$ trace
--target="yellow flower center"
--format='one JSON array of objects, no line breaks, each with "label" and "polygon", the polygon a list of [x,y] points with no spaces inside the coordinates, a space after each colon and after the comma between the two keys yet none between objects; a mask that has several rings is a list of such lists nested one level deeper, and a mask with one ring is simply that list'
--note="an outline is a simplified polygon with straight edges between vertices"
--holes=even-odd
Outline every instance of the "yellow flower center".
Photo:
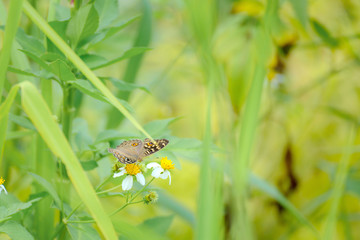
[{"label": "yellow flower center", "polygon": [[140,169],[140,167],[135,163],[133,164],[127,164],[125,167],[127,174],[132,175],[136,175],[141,172]]},{"label": "yellow flower center", "polygon": [[0,179],[0,185],[2,185],[5,181],[1,176]]},{"label": "yellow flower center", "polygon": [[174,166],[174,165],[171,160],[168,160],[167,157],[165,157],[161,159],[161,166],[164,170],[168,170],[176,168]]}]

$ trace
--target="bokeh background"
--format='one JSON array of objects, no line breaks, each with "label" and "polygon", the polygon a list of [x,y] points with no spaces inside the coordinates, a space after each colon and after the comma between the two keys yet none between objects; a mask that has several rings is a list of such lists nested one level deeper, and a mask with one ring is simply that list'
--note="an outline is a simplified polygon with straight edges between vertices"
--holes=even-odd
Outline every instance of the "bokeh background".
[{"label": "bokeh background", "polygon": [[[184,1],[144,0],[140,1],[110,1],[114,18],[102,24],[120,23],[133,19],[128,25],[108,38],[76,49],[77,53],[95,54],[109,60],[117,58],[132,47],[148,47],[148,51],[93,71],[97,76],[119,79],[131,84],[126,85],[102,79],[106,86],[126,104],[139,123],[154,137],[170,138],[169,146],[145,162],[156,161],[165,155],[175,163],[176,169],[172,171],[172,184],[157,179],[152,186],[160,194],[158,203],[153,205],[142,204],[130,206],[118,214],[121,219],[136,227],[149,218],[163,217],[169,224],[165,227],[153,227],[163,236],[175,239],[360,239],[360,188],[358,135],[360,94],[359,87],[360,2],[353,0],[298,0]],[[110,104],[77,90],[74,94],[71,117],[72,125],[68,140],[80,161],[95,161],[96,165],[85,172],[94,186],[111,174],[114,157],[106,153],[107,146],[114,147],[123,140],[145,137],[136,127]],[[23,111],[18,96],[11,110],[0,174],[6,179],[5,185],[9,193],[20,201],[27,202],[40,192],[29,172],[36,172],[37,130],[26,124],[29,120]],[[77,1],[29,1],[46,20],[51,8],[53,19],[64,21],[76,13]],[[72,209],[80,199],[67,177],[59,173],[61,168],[58,164],[52,182],[57,188],[62,200]],[[50,107],[60,126],[64,115],[63,89],[53,80]],[[32,58],[23,53],[19,58],[13,51],[9,65],[24,70],[42,71]],[[14,84],[30,79],[40,89],[42,79],[23,75],[9,71],[2,96],[5,98]],[[44,42],[44,34],[23,14],[19,24],[25,33]],[[41,239],[39,229],[25,221],[38,212],[35,207],[17,217],[36,239]],[[122,197],[101,198],[105,211],[110,212],[124,203]],[[5,24],[9,1],[1,1],[0,24]],[[54,209],[54,227],[58,223],[59,211]],[[59,239],[78,238],[65,232]],[[61,189],[61,181],[70,193],[67,197]],[[114,225],[121,225],[116,216],[112,220]],[[88,64],[97,63],[98,59],[93,62],[83,57]],[[15,52],[21,41],[13,44]],[[91,3],[80,1],[81,7]],[[86,79],[73,69],[79,78]],[[25,61],[28,66],[20,65],[21,61]],[[59,161],[52,155],[51,161]],[[203,220],[210,216],[213,221]]]}]

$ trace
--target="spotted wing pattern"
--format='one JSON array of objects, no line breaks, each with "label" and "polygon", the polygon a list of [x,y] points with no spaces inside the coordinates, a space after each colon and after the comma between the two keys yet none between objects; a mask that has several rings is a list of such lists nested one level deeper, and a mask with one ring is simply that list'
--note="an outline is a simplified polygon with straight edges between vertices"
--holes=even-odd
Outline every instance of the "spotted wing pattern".
[{"label": "spotted wing pattern", "polygon": [[157,139],[152,143],[150,139],[146,138],[144,141],[137,139],[133,140],[125,141],[119,145],[118,145],[116,149],[110,148],[109,147],[108,152],[112,153],[121,163],[126,164],[130,164],[134,163],[138,161],[141,162],[143,158],[156,152],[160,150],[166,146],[170,142],[166,139]]},{"label": "spotted wing pattern", "polygon": [[155,139],[155,143],[153,142],[148,138],[146,138],[143,145],[144,151],[141,156],[143,158],[156,152],[160,150],[166,146],[169,142],[169,140],[165,139]]}]

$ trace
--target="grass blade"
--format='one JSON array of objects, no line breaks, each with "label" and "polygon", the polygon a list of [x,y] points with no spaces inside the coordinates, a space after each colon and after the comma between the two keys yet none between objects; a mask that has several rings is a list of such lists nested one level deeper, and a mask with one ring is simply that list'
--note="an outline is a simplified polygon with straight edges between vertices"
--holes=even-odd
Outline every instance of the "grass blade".
[{"label": "grass blade", "polygon": [[115,231],[109,218],[106,214],[91,184],[83,170],[79,161],[72,150],[67,140],[57,124],[44,100],[36,89],[34,85],[29,82],[24,82],[20,84],[22,92],[22,106],[32,122],[54,155],[59,157],[66,166],[69,177],[80,197],[98,225],[100,230],[106,239],[117,239]]},{"label": "grass blade", "polygon": [[[334,182],[335,182],[334,189],[332,196],[332,202],[325,224],[322,239],[326,240],[333,239],[335,237],[337,217],[339,209],[339,205],[345,189],[346,185],[346,180],[350,161],[351,151],[345,149],[342,156],[341,160],[340,160],[336,176]],[[354,127],[351,127],[349,135],[347,141],[347,147],[354,143],[355,135]]]},{"label": "grass blade", "polygon": [[[1,168],[0,169],[3,169],[2,161],[5,139],[6,139],[6,135],[8,123],[8,117],[10,109],[11,106],[17,94],[19,88],[20,87],[16,86],[11,89],[9,94],[5,101],[0,105],[0,164]],[[2,175],[5,173],[1,172],[0,173]]]},{"label": "grass blade", "polygon": [[2,95],[6,74],[7,68],[9,63],[12,45],[12,44],[14,40],[19,23],[21,14],[21,7],[23,3],[23,0],[12,0],[14,1],[10,1],[9,11],[6,25],[5,30],[5,36],[4,41],[1,52],[0,59],[0,104],[2,100]]},{"label": "grass blade", "polygon": [[64,41],[49,25],[36,11],[29,3],[25,0],[23,9],[26,14],[43,32],[58,48],[89,80],[104,96],[108,98],[109,102],[121,112],[135,127],[147,137],[151,139],[151,137],[143,128],[138,122],[122,104],[118,100],[106,86],[102,82],[90,69],[82,60]]}]

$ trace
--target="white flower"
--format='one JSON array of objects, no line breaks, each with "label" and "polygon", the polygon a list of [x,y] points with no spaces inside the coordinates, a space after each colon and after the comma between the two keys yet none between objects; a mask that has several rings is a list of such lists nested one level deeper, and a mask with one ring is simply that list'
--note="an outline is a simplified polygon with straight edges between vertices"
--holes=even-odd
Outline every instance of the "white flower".
[{"label": "white flower", "polygon": [[169,170],[172,169],[174,169],[174,164],[172,164],[172,161],[167,159],[167,157],[165,157],[161,159],[161,165],[155,162],[151,163],[149,163],[146,167],[150,169],[153,168],[153,171],[151,175],[156,178],[166,179],[169,178],[169,186],[171,183],[171,175]]},{"label": "white flower", "polygon": [[135,164],[128,164],[124,167],[120,168],[120,172],[116,173],[114,173],[113,178],[119,177],[125,174],[127,175],[123,181],[122,182],[122,188],[124,191],[129,190],[132,188],[133,184],[133,176],[135,176],[137,180],[141,185],[145,185],[145,178],[141,171],[140,172],[140,168],[137,164],[133,163]]},{"label": "white flower", "polygon": [[1,177],[0,178],[0,195],[3,190],[5,193],[6,194],[8,194],[6,189],[4,185],[2,184],[6,181]]}]

